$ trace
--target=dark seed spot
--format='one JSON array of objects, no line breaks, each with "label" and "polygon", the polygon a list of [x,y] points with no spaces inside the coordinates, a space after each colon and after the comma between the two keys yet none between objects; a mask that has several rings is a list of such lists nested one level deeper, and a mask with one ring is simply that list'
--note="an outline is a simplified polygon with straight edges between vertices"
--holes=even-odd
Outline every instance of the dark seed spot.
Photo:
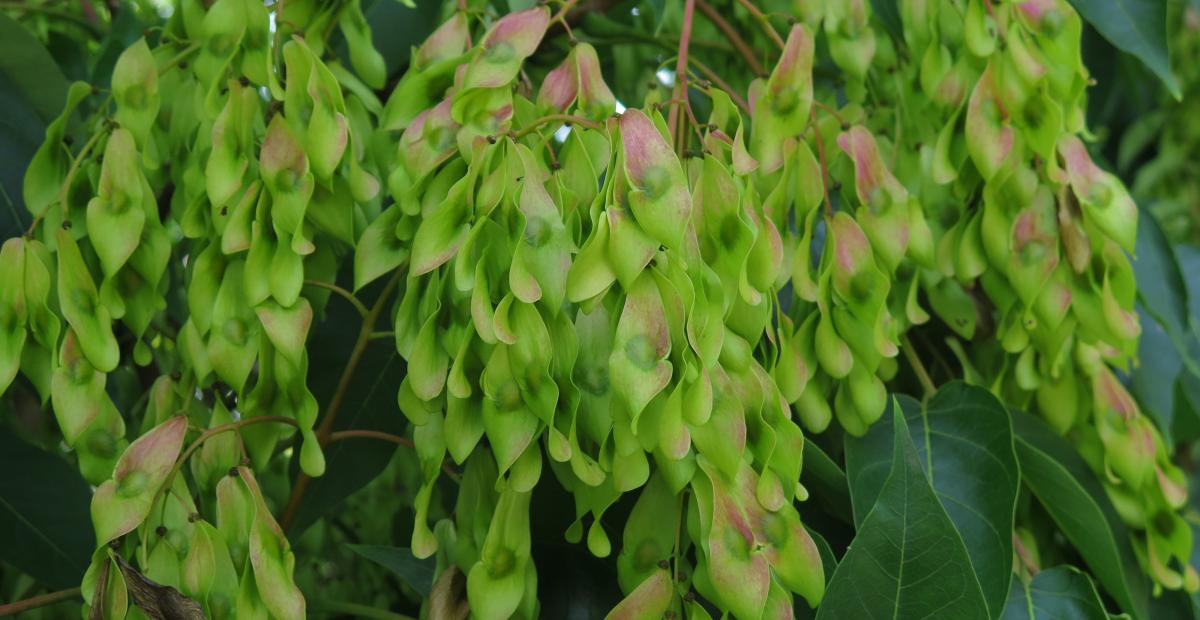
[{"label": "dark seed spot", "polygon": [[669,568],[669,563],[664,559],[665,560],[660,560],[657,564],[658,567],[665,570]]},{"label": "dark seed spot", "polygon": [[236,477],[240,474],[238,474],[238,469],[235,467],[231,467],[228,472],[229,477]]},{"label": "dark seed spot", "polygon": [[167,534],[167,527],[160,525],[155,530],[156,535],[160,537],[165,537]]}]

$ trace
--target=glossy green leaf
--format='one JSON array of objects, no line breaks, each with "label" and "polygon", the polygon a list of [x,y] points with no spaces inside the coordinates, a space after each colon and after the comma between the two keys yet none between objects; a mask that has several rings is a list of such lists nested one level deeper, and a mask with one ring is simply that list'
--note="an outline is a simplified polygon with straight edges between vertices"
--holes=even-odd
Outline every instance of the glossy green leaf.
[{"label": "glossy green leaf", "polygon": [[987,605],[964,544],[928,480],[902,414],[897,408],[893,415],[894,441],[891,471],[874,505],[863,521],[858,533],[830,581],[817,619],[887,617],[919,620],[927,618],[982,618],[988,615]]},{"label": "glossy green leaf", "polygon": [[1088,575],[1071,566],[1064,565],[1041,571],[1027,583],[1014,575],[1007,606],[1003,616],[1003,620],[1109,620],[1109,616],[1095,587]]},{"label": "glossy green leaf", "polygon": [[1100,584],[1117,602],[1123,610],[1137,618],[1147,618],[1147,581],[1140,571],[1130,543],[1128,531],[1117,515],[1099,481],[1073,447],[1056,435],[1041,421],[1027,414],[1014,411],[1012,415],[1016,450],[1022,473],[1022,479],[1047,510],[1065,536],[1076,548]]},{"label": "glossy green leaf", "polygon": [[[906,396],[898,399],[912,436],[917,438],[916,452],[940,503],[963,541],[987,603],[990,617],[997,617],[1007,597],[1012,563],[1011,535],[1020,476],[1013,448],[1013,437],[1008,413],[1000,402],[984,389],[956,382],[945,386],[922,408],[918,402]],[[846,459],[856,523],[861,527],[882,488],[889,471],[888,446],[895,442],[887,424],[877,424],[863,437],[846,439]]]},{"label": "glossy green leaf", "polygon": [[352,544],[347,546],[359,555],[390,570],[398,576],[404,583],[412,588],[423,597],[428,597],[433,584],[435,564],[432,558],[419,559],[414,556],[410,548]]},{"label": "glossy green leaf", "polygon": [[1083,17],[1112,44],[1139,59],[1158,76],[1176,98],[1182,97],[1179,83],[1170,66],[1167,39],[1167,3],[1160,0],[1070,0]]},{"label": "glossy green leaf", "polygon": [[66,588],[78,583],[88,565],[94,543],[94,536],[87,509],[91,494],[89,487],[72,466],[60,457],[30,445],[12,434],[12,430],[2,430],[0,434],[0,470],[10,473],[0,477],[0,559],[53,588]]}]

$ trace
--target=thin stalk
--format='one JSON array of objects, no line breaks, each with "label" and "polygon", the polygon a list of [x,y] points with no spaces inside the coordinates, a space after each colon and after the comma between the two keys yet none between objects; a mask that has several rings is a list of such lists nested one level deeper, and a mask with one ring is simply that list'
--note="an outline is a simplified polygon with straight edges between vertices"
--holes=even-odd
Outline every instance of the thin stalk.
[{"label": "thin stalk", "polygon": [[[687,92],[687,61],[695,9],[696,0],[686,0],[684,8],[682,29],[679,41],[675,75],[675,82],[672,100],[686,100]],[[680,103],[672,106],[669,112],[668,123],[672,136],[676,143],[676,152],[682,156],[683,149],[681,145],[686,142],[682,137],[683,132],[680,125],[682,118],[679,114]]]},{"label": "thin stalk", "polygon": [[105,31],[85,18],[70,12],[42,5],[30,4],[19,2],[0,2],[0,9],[38,13],[71,22],[87,30],[97,38],[101,38],[105,35]]},{"label": "thin stalk", "polygon": [[[91,151],[99,141],[103,137],[109,133],[107,129],[96,133],[84,144],[79,153],[73,160],[59,192],[57,203],[65,204],[69,189],[82,164],[88,157]],[[32,238],[33,232],[43,219],[45,215],[54,205],[49,205],[41,214],[37,215],[25,233],[26,238]]]},{"label": "thin stalk", "polygon": [[1012,541],[1016,552],[1019,558],[1021,563],[1030,576],[1035,576],[1041,571],[1026,548],[1018,535],[1014,532],[1012,535]]},{"label": "thin stalk", "polygon": [[[410,448],[415,450],[415,445],[413,441],[405,437],[381,431],[362,429],[364,430],[355,430],[337,431],[331,434],[328,443],[357,438],[374,439],[387,441]],[[443,460],[441,467],[444,473],[456,483],[461,482],[461,474],[454,470],[447,460]]]},{"label": "thin stalk", "polygon": [[385,620],[416,620],[415,618],[386,610],[349,602],[319,599],[310,599],[311,607],[318,611],[334,614],[343,614],[355,617]]},{"label": "thin stalk", "polygon": [[814,135],[818,150],[819,160],[822,176],[821,180],[825,203],[826,214],[831,217],[833,213],[833,208],[829,193],[829,177],[826,159],[824,142],[820,133],[819,124],[815,119],[815,109],[810,120],[810,123],[814,131]]},{"label": "thin stalk", "polygon": [[40,595],[6,604],[0,606],[0,617],[14,615],[26,611],[68,600],[81,596],[81,587],[72,588]]},{"label": "thin stalk", "polygon": [[904,352],[906,358],[909,362],[922,386],[925,395],[925,399],[932,397],[937,391],[936,387],[923,363],[920,359],[906,334],[902,339],[901,347]]},{"label": "thin stalk", "polygon": [[763,29],[781,50],[785,47],[785,42],[770,23],[768,16],[759,9],[749,0],[738,0],[755,18],[761,25]]},{"label": "thin stalk", "polygon": [[166,62],[163,66],[158,68],[157,72],[160,76],[172,69],[189,56],[201,48],[200,43],[192,43]]},{"label": "thin stalk", "polygon": [[361,317],[365,317],[369,311],[365,305],[351,292],[335,284],[313,279],[305,279],[303,284],[329,290],[337,294],[353,305]]},{"label": "thin stalk", "polygon": [[[350,384],[374,332],[374,325],[387,306],[390,297],[405,272],[399,268],[380,293],[378,298],[363,319],[361,329],[342,374],[335,392],[330,401],[316,434],[318,441],[322,447],[328,444],[333,431],[333,426],[342,405],[349,391]],[[280,522],[281,527],[286,531],[292,521],[309,484],[312,478],[301,472],[296,481]]]},{"label": "thin stalk", "polygon": [[381,431],[367,430],[346,430],[331,432],[329,443],[355,438],[368,438],[384,440],[411,448],[415,447],[413,441],[405,437]]},{"label": "thin stalk", "polygon": [[723,33],[737,52],[741,55],[756,76],[767,76],[767,71],[755,55],[754,51],[731,24],[726,20],[705,0],[696,0],[696,6],[705,16],[711,22]]},{"label": "thin stalk", "polygon": [[297,422],[291,418],[283,416],[258,416],[240,420],[222,425],[206,430],[183,451],[168,474],[159,490],[159,493],[171,488],[174,478],[191,455],[206,441],[212,437],[222,433],[238,430],[242,427],[260,423],[281,423],[293,426],[298,426]]},{"label": "thin stalk", "polygon": [[740,95],[717,73],[697,59],[693,58],[689,60],[689,65],[697,70],[703,75],[705,79],[711,82],[727,94],[734,103],[747,114],[750,114],[750,108],[748,102]]},{"label": "thin stalk", "polygon": [[603,127],[599,123],[583,117],[566,114],[551,114],[536,119],[526,127],[514,133],[513,137],[516,141],[526,136],[533,132],[542,125],[553,122],[560,122],[564,124],[577,124],[595,130],[601,130]]}]

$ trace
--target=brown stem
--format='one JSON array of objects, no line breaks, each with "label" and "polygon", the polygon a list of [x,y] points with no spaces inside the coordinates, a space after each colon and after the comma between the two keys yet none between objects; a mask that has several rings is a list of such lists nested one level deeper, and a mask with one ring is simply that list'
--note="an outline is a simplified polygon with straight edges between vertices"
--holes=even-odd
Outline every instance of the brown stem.
[{"label": "brown stem", "polygon": [[749,0],[738,0],[759,22],[763,29],[781,50],[785,47],[785,42],[770,23],[768,17]]},{"label": "brown stem", "polygon": [[81,595],[81,587],[75,587],[69,589],[48,593],[2,605],[0,605],[0,617],[12,615],[71,599]]},{"label": "brown stem", "polygon": [[726,20],[705,0],[696,0],[696,6],[705,16],[711,22],[722,32],[737,51],[745,60],[756,76],[767,76],[765,68],[755,55],[753,50],[730,23]]},{"label": "brown stem", "polygon": [[[338,431],[331,434],[329,441],[331,443],[347,439],[360,438],[377,439],[387,441],[415,449],[415,445],[413,441],[405,437],[381,431],[367,430],[348,430],[346,431]],[[446,475],[456,482],[461,482],[461,475],[452,468],[448,460],[444,460],[441,468]]]},{"label": "brown stem", "polygon": [[[333,424],[348,393],[351,381],[374,332],[374,325],[386,306],[392,292],[398,284],[406,270],[398,269],[395,274],[388,282],[363,320],[359,334],[342,374],[335,392],[331,399],[321,423],[316,432],[317,439],[322,447],[328,444],[332,433]],[[301,472],[296,481],[280,522],[281,527],[286,531],[291,523],[312,478]]]},{"label": "brown stem", "polygon": [[358,438],[371,438],[383,440],[413,448],[415,447],[413,441],[407,438],[382,431],[367,430],[354,430],[336,431],[330,434],[328,444],[347,439]]},{"label": "brown stem", "polygon": [[[672,99],[676,101],[687,97],[687,60],[695,9],[696,0],[686,0],[683,17],[683,23],[678,48],[675,77],[675,81]],[[681,155],[683,150],[681,146],[685,141],[681,139],[682,133],[680,124],[683,120],[679,114],[679,103],[672,106],[669,112],[668,125],[672,136],[676,143],[676,151]]]},{"label": "brown stem", "polygon": [[818,109],[833,116],[842,126],[848,126],[847,122],[836,109],[821,102],[813,98],[813,105]]}]

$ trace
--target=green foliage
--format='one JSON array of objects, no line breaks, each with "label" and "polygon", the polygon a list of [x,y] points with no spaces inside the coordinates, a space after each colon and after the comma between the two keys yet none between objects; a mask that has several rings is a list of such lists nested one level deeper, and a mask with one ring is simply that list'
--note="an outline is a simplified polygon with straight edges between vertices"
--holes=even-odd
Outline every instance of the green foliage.
[{"label": "green foliage", "polygon": [[[0,588],[21,600],[38,587],[78,584],[88,617],[298,618],[326,614],[444,618],[1081,617],[1191,615],[1197,589],[1189,452],[1200,431],[1200,301],[1186,221],[1164,228],[1138,200],[1174,191],[1159,186],[1179,165],[1187,134],[1168,135],[1187,98],[1134,125],[1090,92],[1097,50],[1160,81],[1174,101],[1191,90],[1191,70],[1167,52],[1191,49],[1192,22],[1166,28],[1180,8],[1153,1],[687,0],[676,2],[461,2],[181,0],[159,15],[157,6],[0,6],[0,79],[6,113],[0,155],[16,163],[0,180],[12,217],[0,215],[0,381],[3,459],[39,468],[28,481],[7,474],[0,487],[0,525],[16,535],[0,548]],[[53,499],[31,485],[64,485]]]}]

